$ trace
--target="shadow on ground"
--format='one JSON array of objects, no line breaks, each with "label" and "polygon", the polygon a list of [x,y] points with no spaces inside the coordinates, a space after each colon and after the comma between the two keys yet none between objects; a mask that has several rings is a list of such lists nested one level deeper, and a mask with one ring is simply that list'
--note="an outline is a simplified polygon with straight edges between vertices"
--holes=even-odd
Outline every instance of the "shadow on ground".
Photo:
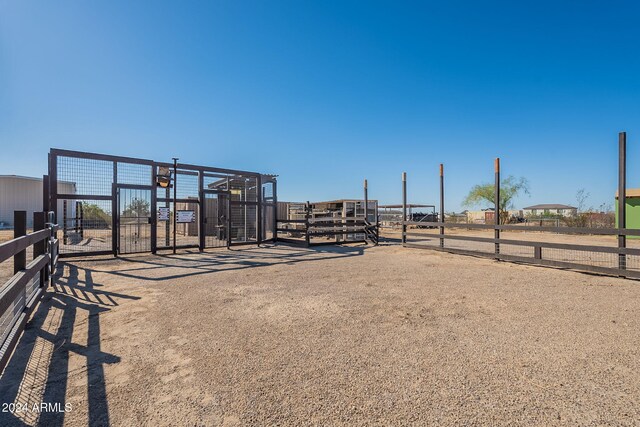
[{"label": "shadow on ground", "polygon": [[[263,245],[259,248],[254,247],[223,249],[202,252],[190,251],[178,254],[163,254],[139,256],[120,256],[119,260],[143,265],[130,268],[120,268],[116,270],[103,270],[110,274],[147,281],[156,281],[171,280],[223,271],[243,270],[250,268],[268,267],[276,265],[293,265],[301,263],[340,259],[363,255],[368,246],[323,246],[304,248],[273,244],[274,245]],[[163,274],[162,269],[169,271],[168,267],[178,268],[187,271],[178,273]],[[150,276],[150,270],[156,270],[161,274]],[[96,268],[95,271],[102,272]]]},{"label": "shadow on ground", "polygon": [[[118,356],[102,352],[101,347],[100,315],[118,304],[119,299],[140,299],[132,296],[100,290],[101,285],[93,282],[92,270],[80,268],[72,264],[67,264],[67,277],[60,277],[65,264],[60,263],[54,279],[54,285],[49,289],[29,323],[0,379],[0,403],[15,403],[22,410],[14,412],[0,412],[0,426],[23,426],[28,425],[57,426],[63,424],[65,416],[65,399],[71,373],[75,376],[86,373],[88,426],[110,425],[103,365],[117,363],[121,360]],[[79,314],[87,318],[87,333],[86,344],[73,341],[73,333]],[[69,360],[71,352],[87,359],[81,371],[70,372]]]},{"label": "shadow on ground", "polygon": [[[54,284],[46,293],[25,330],[9,363],[0,377],[0,403],[14,403],[22,410],[14,412],[0,412],[0,426],[26,426],[30,425],[53,426],[63,425],[65,419],[66,397],[71,377],[86,374],[88,426],[110,426],[110,421],[103,364],[120,363],[120,357],[101,351],[100,315],[111,310],[122,299],[140,299],[133,296],[101,290],[102,285],[94,282],[92,273],[99,272],[101,262],[114,262],[113,258],[91,260],[91,268],[85,268],[86,261],[60,263],[53,279]],[[144,280],[169,280],[202,274],[278,265],[287,265],[362,256],[367,246],[326,246],[303,248],[281,245],[264,245],[259,248],[252,247],[215,250],[207,252],[186,252],[178,254],[166,254],[120,257],[124,268],[108,270],[109,274]],[[79,318],[87,319],[86,343],[79,343],[74,335],[74,327],[80,323]],[[69,360],[71,353],[87,358],[81,369],[71,370]],[[176,267],[187,272],[176,274],[163,274],[163,269],[175,272]],[[150,278],[148,270],[157,270],[158,275]],[[127,263],[144,265],[127,268]]]}]

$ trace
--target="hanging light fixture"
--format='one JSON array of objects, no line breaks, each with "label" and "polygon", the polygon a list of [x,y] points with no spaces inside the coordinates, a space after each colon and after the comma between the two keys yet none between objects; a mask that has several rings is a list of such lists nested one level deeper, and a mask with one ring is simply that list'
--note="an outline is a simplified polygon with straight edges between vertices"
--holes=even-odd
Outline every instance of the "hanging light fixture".
[{"label": "hanging light fixture", "polygon": [[170,168],[161,166],[158,169],[156,181],[157,181],[157,186],[161,187],[162,188],[169,188],[171,184],[171,173]]}]

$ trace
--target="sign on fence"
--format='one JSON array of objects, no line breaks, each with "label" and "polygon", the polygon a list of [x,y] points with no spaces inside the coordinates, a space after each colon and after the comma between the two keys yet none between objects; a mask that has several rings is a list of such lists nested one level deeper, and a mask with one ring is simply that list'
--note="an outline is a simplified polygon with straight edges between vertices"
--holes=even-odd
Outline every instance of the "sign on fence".
[{"label": "sign on fence", "polygon": [[194,210],[180,210],[176,211],[177,216],[176,219],[177,223],[194,223],[196,220],[196,215]]},{"label": "sign on fence", "polygon": [[168,207],[159,207],[158,210],[158,221],[169,221],[170,217],[170,208]]}]

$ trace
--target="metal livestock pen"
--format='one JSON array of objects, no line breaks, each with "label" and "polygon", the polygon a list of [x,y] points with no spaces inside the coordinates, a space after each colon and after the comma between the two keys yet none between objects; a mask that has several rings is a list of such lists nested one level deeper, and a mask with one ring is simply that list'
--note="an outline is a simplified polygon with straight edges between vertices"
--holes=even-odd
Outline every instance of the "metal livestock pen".
[{"label": "metal livestock pen", "polygon": [[179,163],[175,158],[173,163],[126,157],[57,149],[51,149],[49,156],[49,174],[44,177],[44,205],[53,212],[62,232],[60,256],[110,254],[115,255],[140,252],[155,252],[162,249],[223,247],[259,243],[275,240],[277,193],[276,175]]}]

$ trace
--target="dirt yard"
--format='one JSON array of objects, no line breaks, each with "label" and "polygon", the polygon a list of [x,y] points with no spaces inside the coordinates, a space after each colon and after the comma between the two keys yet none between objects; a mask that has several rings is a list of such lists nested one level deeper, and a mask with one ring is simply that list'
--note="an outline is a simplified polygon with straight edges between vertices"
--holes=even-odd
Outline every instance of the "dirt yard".
[{"label": "dirt yard", "polygon": [[638,425],[640,418],[640,282],[532,266],[526,266],[396,246],[362,246],[301,249],[280,245],[238,250],[69,262],[63,265],[56,285],[43,301],[0,380],[0,400],[30,405],[41,402],[69,404],[69,411],[0,413],[0,425],[138,426],[205,425]]}]

